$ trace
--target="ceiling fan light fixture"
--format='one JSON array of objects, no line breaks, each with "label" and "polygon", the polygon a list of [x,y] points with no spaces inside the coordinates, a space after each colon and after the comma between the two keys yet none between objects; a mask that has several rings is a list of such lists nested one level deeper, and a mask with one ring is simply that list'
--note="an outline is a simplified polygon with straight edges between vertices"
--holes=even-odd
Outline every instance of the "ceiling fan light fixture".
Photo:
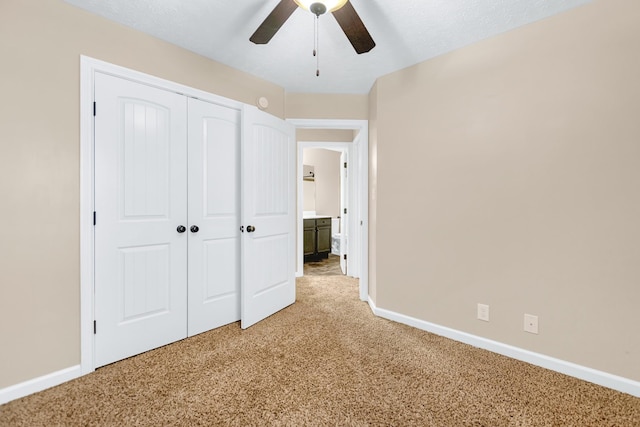
[{"label": "ceiling fan light fixture", "polygon": [[339,9],[345,5],[348,0],[294,0],[297,5],[306,10],[311,10],[311,5],[316,3],[320,3],[325,6],[327,11],[332,12]]}]

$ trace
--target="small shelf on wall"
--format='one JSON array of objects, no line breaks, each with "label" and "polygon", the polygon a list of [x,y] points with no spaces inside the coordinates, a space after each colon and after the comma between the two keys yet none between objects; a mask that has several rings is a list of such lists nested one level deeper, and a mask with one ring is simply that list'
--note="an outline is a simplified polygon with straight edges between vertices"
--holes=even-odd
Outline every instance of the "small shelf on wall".
[{"label": "small shelf on wall", "polygon": [[303,180],[306,181],[314,181],[315,179],[314,166],[310,165],[303,165]]}]

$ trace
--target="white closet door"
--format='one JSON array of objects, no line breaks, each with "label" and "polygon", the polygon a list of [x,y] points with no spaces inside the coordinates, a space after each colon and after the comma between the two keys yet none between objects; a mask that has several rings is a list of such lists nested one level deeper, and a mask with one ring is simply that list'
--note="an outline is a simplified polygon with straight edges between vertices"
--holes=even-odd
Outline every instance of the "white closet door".
[{"label": "white closet door", "polygon": [[179,233],[176,228],[187,225],[187,186],[186,163],[187,150],[186,97],[107,75],[96,73],[95,80],[96,115],[95,120],[95,205],[97,222],[95,228],[95,315],[97,331],[95,338],[95,365],[101,366],[187,337],[187,232]]},{"label": "white closet door", "polygon": [[240,320],[240,125],[240,111],[216,105],[195,99],[188,99],[189,141],[188,145],[189,217],[188,267],[189,283],[188,332],[190,336],[230,323]]},{"label": "white closet door", "polygon": [[246,328],[289,305],[295,302],[295,131],[292,125],[250,106],[245,106],[243,113],[242,182],[243,189],[242,212],[244,228],[242,254],[242,282],[241,327]]}]

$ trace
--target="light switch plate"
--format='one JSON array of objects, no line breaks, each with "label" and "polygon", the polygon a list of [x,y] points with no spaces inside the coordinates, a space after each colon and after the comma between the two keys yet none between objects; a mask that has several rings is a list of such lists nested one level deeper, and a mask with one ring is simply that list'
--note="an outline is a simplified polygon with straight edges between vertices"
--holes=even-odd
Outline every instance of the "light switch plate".
[{"label": "light switch plate", "polygon": [[477,318],[484,321],[488,322],[489,320],[489,306],[485,304],[482,304],[478,303],[477,306]]}]

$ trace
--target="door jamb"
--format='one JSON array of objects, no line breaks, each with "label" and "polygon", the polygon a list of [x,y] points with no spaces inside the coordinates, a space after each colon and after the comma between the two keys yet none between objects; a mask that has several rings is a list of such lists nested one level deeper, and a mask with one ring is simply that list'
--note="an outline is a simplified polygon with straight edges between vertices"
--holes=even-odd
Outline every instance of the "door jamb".
[{"label": "door jamb", "polygon": [[[368,120],[315,119],[293,119],[286,119],[298,129],[332,129],[353,130],[359,132],[352,143],[352,150],[350,162],[357,167],[355,181],[356,194],[350,195],[354,199],[357,211],[353,213],[356,220],[352,223],[361,225],[350,231],[350,241],[358,240],[360,246],[358,256],[360,286],[359,293],[361,301],[368,301],[368,178],[368,148],[369,144],[368,131]],[[298,245],[302,245],[302,221],[298,220]],[[301,182],[303,172],[299,169],[297,182]],[[299,216],[301,217],[301,200],[298,201]],[[297,274],[301,273],[302,265],[298,264]],[[302,159],[298,161],[299,165]]]}]

